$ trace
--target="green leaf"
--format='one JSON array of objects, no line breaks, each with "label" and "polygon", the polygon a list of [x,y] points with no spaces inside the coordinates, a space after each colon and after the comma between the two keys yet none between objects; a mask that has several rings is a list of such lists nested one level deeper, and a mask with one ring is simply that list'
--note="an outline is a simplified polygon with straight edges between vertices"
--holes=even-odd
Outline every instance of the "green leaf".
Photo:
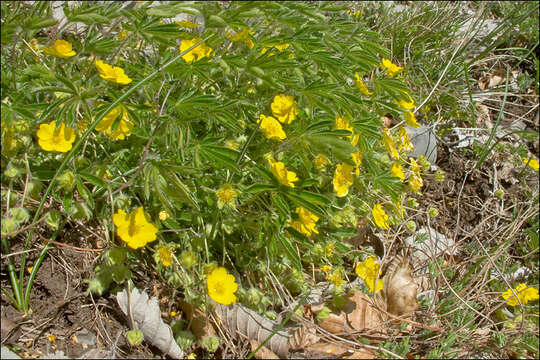
[{"label": "green leaf", "polygon": [[144,338],[144,335],[142,331],[138,329],[134,329],[127,332],[126,335],[128,342],[133,346],[137,346],[141,344]]},{"label": "green leaf", "polygon": [[228,25],[226,21],[222,18],[216,15],[210,15],[207,20],[206,25],[206,27],[211,28],[218,28],[227,27]]},{"label": "green leaf", "polygon": [[295,193],[300,197],[307,201],[316,205],[326,206],[327,205],[331,203],[331,200],[324,196],[320,194],[315,193],[302,190],[296,190]]},{"label": "green leaf", "polygon": [[259,184],[254,184],[245,189],[244,192],[252,194],[256,194],[260,192],[269,191],[273,191],[277,190],[277,186],[268,184],[261,184],[257,183]]},{"label": "green leaf", "polygon": [[55,25],[59,22],[57,20],[53,18],[43,18],[35,17],[30,19],[25,23],[24,27],[31,30],[42,29]]},{"label": "green leaf", "polygon": [[288,258],[290,259],[297,270],[302,271],[302,267],[301,260],[299,255],[295,250],[291,242],[287,237],[282,235],[283,234],[274,234],[274,239],[276,239],[279,244],[281,244]]},{"label": "green leaf", "polygon": [[290,213],[290,209],[287,203],[282,197],[279,193],[274,192],[271,196],[272,202],[273,204],[284,217],[289,217]]},{"label": "green leaf", "polygon": [[82,178],[94,185],[100,187],[104,187],[106,188],[108,186],[106,182],[99,178],[93,175],[86,173],[81,173],[83,172],[77,174],[82,177]]},{"label": "green leaf", "polygon": [[176,195],[181,198],[191,206],[198,211],[200,211],[200,207],[196,199],[193,195],[191,190],[173,173],[161,168],[158,168],[160,173],[167,179],[173,183],[174,189],[176,191]]},{"label": "green leaf", "polygon": [[325,211],[325,210],[310,201],[305,199],[297,194],[296,191],[292,190],[287,190],[285,193],[288,198],[296,204],[305,208],[321,217],[327,217],[328,215]]},{"label": "green leaf", "polygon": [[82,22],[89,25],[96,24],[108,24],[110,20],[106,17],[96,13],[88,13],[86,14],[82,14],[76,15],[72,17],[68,17],[69,22]]},{"label": "green leaf", "polygon": [[209,160],[222,165],[236,172],[240,172],[240,168],[237,163],[238,158],[240,154],[238,151],[235,151],[228,148],[212,145],[202,143],[200,147],[200,152],[202,156]]}]

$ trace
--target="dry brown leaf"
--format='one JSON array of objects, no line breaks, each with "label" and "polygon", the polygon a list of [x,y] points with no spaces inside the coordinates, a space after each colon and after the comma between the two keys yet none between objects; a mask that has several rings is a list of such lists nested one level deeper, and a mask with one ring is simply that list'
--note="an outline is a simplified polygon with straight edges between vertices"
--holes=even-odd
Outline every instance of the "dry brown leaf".
[{"label": "dry brown leaf", "polygon": [[479,127],[482,126],[490,130],[493,126],[490,115],[490,111],[488,107],[486,105],[482,104],[476,104],[476,108],[478,112],[477,124]]},{"label": "dry brown leaf", "polygon": [[[216,313],[229,332],[233,337],[237,337],[237,332],[250,340],[254,339],[261,343],[271,336],[278,324],[237,303],[227,306],[216,303]],[[269,349],[280,357],[286,357],[289,351],[289,334],[285,331],[278,331],[265,343]]]},{"label": "dry brown leaf", "polygon": [[351,348],[343,344],[325,342],[321,342],[310,346],[305,349],[308,354],[312,357],[323,358],[333,358],[356,359],[372,359],[377,357],[377,354],[367,349],[360,349],[360,350]]},{"label": "dry brown leaf", "polygon": [[180,301],[180,306],[182,310],[186,315],[186,317],[191,325],[190,324],[190,328],[193,333],[198,340],[210,336],[216,336],[216,332],[208,320],[207,316],[202,312],[183,300]]},{"label": "dry brown leaf", "polygon": [[312,326],[310,327],[302,326],[298,328],[291,332],[291,336],[289,342],[290,350],[295,351],[306,348],[306,347],[316,343],[320,340],[320,337],[316,335],[316,328]]},{"label": "dry brown leaf", "polygon": [[[279,359],[279,357],[274,353],[270,350],[264,346],[262,346],[253,356],[257,359]],[[252,352],[256,350],[259,346],[260,345],[256,340],[252,339],[250,342],[251,350]]]},{"label": "dry brown leaf", "polygon": [[410,315],[418,308],[417,295],[418,286],[412,277],[410,265],[406,257],[395,261],[400,260],[397,266],[389,266],[389,268],[383,279],[384,285],[384,290],[387,303],[387,311],[392,314],[399,316],[404,315]]},{"label": "dry brown leaf", "polygon": [[331,313],[329,317],[318,323],[319,326],[328,331],[335,334],[342,333],[348,333],[361,330],[367,330],[382,331],[382,314],[372,306],[368,297],[360,291],[355,291],[349,299],[347,299],[345,307],[341,310],[340,314]]}]

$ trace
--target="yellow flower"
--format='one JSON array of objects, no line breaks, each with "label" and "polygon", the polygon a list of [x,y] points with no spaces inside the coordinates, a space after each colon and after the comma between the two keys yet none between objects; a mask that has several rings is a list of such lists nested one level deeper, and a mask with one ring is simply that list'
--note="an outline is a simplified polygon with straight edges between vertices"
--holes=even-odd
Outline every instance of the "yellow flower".
[{"label": "yellow flower", "polygon": [[119,209],[117,213],[113,215],[113,222],[117,228],[117,232],[122,241],[126,242],[128,246],[134,249],[145,246],[148,243],[156,240],[157,227],[146,220],[146,215],[142,207],[140,207],[127,214],[123,210]]},{"label": "yellow flower", "polygon": [[308,210],[303,207],[296,208],[296,212],[299,216],[299,220],[296,220],[291,223],[291,227],[309,237],[313,233],[319,233],[315,227],[316,223],[319,219],[319,217],[312,213]]},{"label": "yellow flower", "polygon": [[[130,120],[128,112],[120,105],[118,105],[106,115],[103,118],[97,125],[94,130],[106,133],[109,137],[115,140],[122,140],[130,135],[132,130],[134,126],[133,122]],[[117,118],[121,116],[121,117],[114,131],[111,133],[112,126]]]},{"label": "yellow flower", "polygon": [[411,162],[410,170],[415,174],[420,175],[421,169],[420,165],[418,164],[414,158],[409,158],[410,164]]},{"label": "yellow flower", "polygon": [[162,264],[162,265],[167,267],[171,265],[172,261],[173,250],[168,246],[160,246],[157,250],[157,256]]},{"label": "yellow flower", "polygon": [[294,188],[294,182],[300,181],[297,176],[294,172],[287,170],[283,162],[278,162],[271,158],[269,158],[268,161],[271,167],[271,171],[281,184],[287,186]]},{"label": "yellow flower", "polygon": [[399,154],[394,141],[393,140],[388,129],[385,128],[384,131],[383,139],[384,145],[387,151],[391,157],[395,159],[399,159]]},{"label": "yellow flower", "polygon": [[355,75],[356,79],[355,84],[362,94],[368,96],[373,94],[374,93],[370,92],[366,85],[360,78],[359,74],[356,71]]},{"label": "yellow flower", "polygon": [[395,205],[395,206],[397,210],[397,214],[401,215],[399,216],[402,217],[403,217],[404,213],[404,210],[401,204],[401,201],[399,200],[393,204]]},{"label": "yellow flower", "polygon": [[419,126],[418,122],[417,121],[413,112],[404,112],[402,114],[407,124],[408,125],[412,127],[418,128]]},{"label": "yellow flower", "polygon": [[523,162],[534,170],[537,171],[539,170],[539,164],[537,160],[533,158],[527,159],[528,158],[523,158]]},{"label": "yellow flower", "polygon": [[403,70],[403,67],[400,67],[394,64],[388,59],[383,58],[381,64],[382,67],[386,69],[389,77],[393,77],[399,73]]},{"label": "yellow flower", "polygon": [[[195,56],[197,61],[204,57],[211,55],[212,49],[202,42],[201,44],[187,53],[182,56],[186,63],[191,63],[195,60]],[[179,49],[181,53],[197,43],[203,39],[199,37],[197,37],[190,40],[182,40]]]},{"label": "yellow flower", "polygon": [[329,257],[333,255],[335,250],[335,243],[333,242],[331,243],[329,243],[325,248],[325,256]]},{"label": "yellow flower", "polygon": [[332,266],[330,265],[324,265],[321,267],[321,271],[325,273],[325,274],[329,272],[332,268]]},{"label": "yellow flower", "polygon": [[345,282],[343,279],[343,269],[341,268],[337,268],[330,274],[326,274],[326,279],[334,284],[334,286],[338,289],[340,289],[344,284],[345,286]]},{"label": "yellow flower", "polygon": [[226,33],[228,38],[235,42],[244,42],[246,46],[250,49],[254,48],[254,43],[252,39],[248,36],[254,32],[245,28],[243,30],[234,34],[230,33]]},{"label": "yellow flower", "polygon": [[400,150],[403,149],[405,149],[407,151],[412,151],[415,149],[414,148],[406,131],[405,128],[401,127],[400,127],[399,131],[400,141],[401,139]]},{"label": "yellow flower", "polygon": [[57,128],[54,120],[47,124],[45,123],[41,124],[36,134],[38,138],[38,143],[43,150],[48,151],[66,152],[70,150],[75,139],[75,130],[65,126],[64,122]]},{"label": "yellow flower", "polygon": [[238,286],[233,275],[227,273],[226,269],[222,267],[219,267],[214,269],[206,279],[208,294],[212,299],[218,303],[225,305],[229,305],[237,301],[237,297],[233,294],[238,290]]},{"label": "yellow flower", "polygon": [[[411,110],[414,109],[415,105],[415,103],[413,99],[409,96],[409,101],[404,100],[400,100],[398,103],[396,100],[396,104],[401,107],[407,110]],[[410,116],[409,114],[408,116]],[[413,115],[414,117],[414,114]]]},{"label": "yellow flower", "polygon": [[234,190],[232,185],[230,184],[225,184],[218,190],[216,194],[218,198],[218,209],[222,209],[224,205],[231,206],[229,207],[235,208],[235,199],[238,195],[238,191]]},{"label": "yellow flower", "polygon": [[321,170],[322,169],[329,163],[329,161],[323,154],[319,154],[314,160],[315,166],[316,164],[317,169]]},{"label": "yellow flower", "polygon": [[[525,283],[521,283],[514,289],[513,293],[511,289],[509,289],[502,294],[502,297],[506,300],[508,305],[513,306],[517,306],[521,302],[522,304],[526,304],[530,301],[533,301],[539,299],[539,293],[538,289],[532,287],[528,287]],[[516,299],[516,295],[513,294],[516,293],[518,297]]]},{"label": "yellow flower", "polygon": [[377,276],[381,274],[380,265],[376,260],[376,257],[370,256],[356,266],[355,271],[358,276],[363,279],[365,283],[368,288],[369,292],[373,292],[375,287],[375,293],[383,289],[384,285],[383,281],[380,279],[377,280],[376,287],[375,283]]},{"label": "yellow flower", "polygon": [[199,24],[197,23],[185,20],[180,20],[182,21],[175,21],[175,23],[181,26],[186,28],[193,29],[199,26]]},{"label": "yellow flower", "polygon": [[123,69],[119,67],[109,65],[100,60],[96,60],[95,65],[100,75],[100,77],[108,81],[124,85],[131,83],[133,81],[125,74]]},{"label": "yellow flower", "polygon": [[385,211],[382,207],[380,203],[377,203],[372,210],[372,215],[375,222],[378,227],[386,229],[389,229],[389,226],[387,222],[388,218],[388,216]]},{"label": "yellow flower", "polygon": [[423,181],[420,175],[413,173],[409,179],[409,187],[415,192],[419,192],[419,190],[423,185]]},{"label": "yellow flower", "polygon": [[59,39],[55,41],[53,45],[49,47],[42,49],[45,54],[54,56],[60,58],[66,59],[75,55],[76,55],[76,52],[72,50],[72,44],[67,41]]},{"label": "yellow flower", "polygon": [[351,143],[354,147],[358,142],[359,138],[358,134],[355,135],[352,127],[347,120],[338,116],[337,118],[336,116],[336,129],[349,130],[352,134],[353,135],[349,135],[348,138],[351,139]]},{"label": "yellow flower", "polygon": [[54,335],[50,335],[49,334],[48,339],[50,342],[55,342],[56,340],[56,336]]},{"label": "yellow flower", "polygon": [[[289,48],[290,44],[289,43],[285,43],[283,44],[274,44],[266,46],[265,46],[261,49],[260,54],[265,54],[269,49],[273,47],[280,51],[280,52],[288,48]],[[272,56],[276,54],[274,52],[270,52],[268,55],[268,56]]]},{"label": "yellow flower", "polygon": [[391,172],[393,176],[398,178],[402,181],[404,181],[405,177],[405,174],[403,173],[401,165],[397,162],[394,162],[392,168],[391,167]]},{"label": "yellow flower", "polygon": [[265,135],[267,139],[273,139],[282,140],[286,138],[286,134],[283,130],[281,125],[274,117],[268,116],[261,114],[259,120],[261,129]]},{"label": "yellow flower", "polygon": [[353,184],[354,179],[352,173],[354,169],[352,166],[346,163],[342,163],[337,165],[336,169],[334,174],[333,181],[334,192],[336,192],[338,197],[343,197],[347,195],[349,191],[349,187]]},{"label": "yellow flower", "polygon": [[273,101],[271,105],[272,112],[275,117],[282,123],[286,124],[290,124],[295,119],[298,114],[298,110],[296,106],[296,102],[292,96],[287,96],[283,94],[280,94],[275,96]]},{"label": "yellow flower", "polygon": [[161,221],[165,221],[166,220],[170,217],[170,213],[166,210],[163,210],[159,212],[158,216]]},{"label": "yellow flower", "polygon": [[359,168],[362,162],[362,158],[363,158],[362,154],[359,150],[358,152],[352,153],[350,154],[352,158],[355,163],[356,167],[355,168],[355,175],[358,176],[359,176],[360,171]]}]

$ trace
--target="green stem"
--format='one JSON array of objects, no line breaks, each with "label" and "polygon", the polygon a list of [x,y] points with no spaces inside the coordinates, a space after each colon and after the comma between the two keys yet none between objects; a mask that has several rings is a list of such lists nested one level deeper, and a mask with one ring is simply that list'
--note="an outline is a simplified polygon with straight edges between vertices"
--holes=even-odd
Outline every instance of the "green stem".
[{"label": "green stem", "polygon": [[[243,157],[247,151],[247,149],[254,137],[260,126],[260,122],[258,121],[255,128],[246,142],[239,157],[237,161],[237,165],[240,165],[241,161],[242,161]],[[232,173],[229,173],[226,183],[229,183],[232,176]]]},{"label": "green stem", "polygon": [[[20,311],[22,310],[23,299],[21,295],[21,288],[18,281],[14,264],[12,257],[9,257],[8,264],[8,271],[13,291],[14,296],[11,298],[16,308]],[[10,248],[8,242],[8,238],[1,238],[1,242],[5,252],[8,253]]]},{"label": "green stem", "polygon": [[[36,262],[33,267],[25,290],[23,307],[26,311],[29,307],[29,302],[30,292],[33,285],[34,280],[38,270],[46,256],[48,251],[52,246],[48,243],[42,250]],[[56,237],[60,230],[57,230],[50,240],[54,241]]]},{"label": "green stem", "polygon": [[[70,151],[64,158],[60,166],[55,173],[48,186],[36,211],[33,222],[36,222],[40,215],[45,202],[55,183],[57,178],[67,165],[84,141],[103,118],[107,114],[119,104],[126,99],[139,88],[160,73],[166,68],[178,60],[184,55],[193,49],[214,36],[215,34],[210,35],[179,54],[152,73],[140,81],[122,95],[115,101],[108,106],[106,110],[101,112],[76,143]],[[23,254],[19,279],[19,289],[22,289],[23,285],[24,268],[26,261],[26,255]],[[27,251],[34,228],[30,229],[23,249]],[[25,306],[25,312],[27,309]]]}]

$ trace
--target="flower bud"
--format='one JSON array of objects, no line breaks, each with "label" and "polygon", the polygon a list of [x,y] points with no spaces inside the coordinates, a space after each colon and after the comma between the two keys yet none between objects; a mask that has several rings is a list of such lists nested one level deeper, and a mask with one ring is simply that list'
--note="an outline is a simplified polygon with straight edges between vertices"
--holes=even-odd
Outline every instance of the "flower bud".
[{"label": "flower bud", "polygon": [[407,202],[408,207],[415,208],[417,208],[419,205],[416,199],[414,198],[409,198],[408,197]]},{"label": "flower bud", "polygon": [[441,182],[445,180],[445,173],[444,171],[439,169],[435,174],[435,181],[437,182]]},{"label": "flower bud", "polygon": [[25,223],[29,220],[30,216],[28,212],[25,208],[10,208],[8,214],[19,224]]},{"label": "flower bud", "polygon": [[65,190],[68,191],[72,190],[75,183],[75,175],[70,171],[66,171],[59,177],[58,178],[58,182],[60,186],[61,187]]},{"label": "flower bud", "polygon": [[408,221],[406,224],[407,228],[412,232],[415,232],[417,227],[416,223],[413,221]]},{"label": "flower bud", "polygon": [[431,207],[430,207],[428,211],[430,217],[434,218],[434,217],[438,216],[439,212],[437,208]]},{"label": "flower bud", "polygon": [[504,195],[504,190],[502,189],[497,189],[494,193],[494,194],[497,198],[502,199]]},{"label": "flower bud", "polygon": [[13,232],[17,231],[19,227],[18,223],[12,218],[2,218],[1,225],[1,233],[3,236]]}]

